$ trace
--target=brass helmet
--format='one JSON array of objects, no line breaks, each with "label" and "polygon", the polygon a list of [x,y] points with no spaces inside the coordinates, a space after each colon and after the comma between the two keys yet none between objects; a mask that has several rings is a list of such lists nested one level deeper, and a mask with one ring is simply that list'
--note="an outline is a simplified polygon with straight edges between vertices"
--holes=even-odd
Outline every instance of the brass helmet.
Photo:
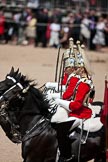
[{"label": "brass helmet", "polygon": [[71,57],[65,60],[65,66],[64,64],[65,68],[70,67],[75,67],[75,59]]},{"label": "brass helmet", "polygon": [[68,47],[64,53],[64,60],[72,56],[73,54],[73,49],[74,43],[73,42],[73,38],[69,38],[69,49]]},{"label": "brass helmet", "polygon": [[85,67],[86,71],[87,71],[88,75],[92,75],[93,74],[91,68],[90,63],[87,57],[87,55],[86,55],[84,50],[85,46],[84,45],[80,45],[80,41],[75,42],[77,43],[77,46],[78,50],[76,62],[77,62],[77,66],[80,67]]},{"label": "brass helmet", "polygon": [[76,47],[73,42],[73,38],[70,38],[69,41],[69,48],[65,50],[67,51],[64,52],[64,62],[65,68],[70,67],[75,67],[76,66],[76,62],[75,51]]}]

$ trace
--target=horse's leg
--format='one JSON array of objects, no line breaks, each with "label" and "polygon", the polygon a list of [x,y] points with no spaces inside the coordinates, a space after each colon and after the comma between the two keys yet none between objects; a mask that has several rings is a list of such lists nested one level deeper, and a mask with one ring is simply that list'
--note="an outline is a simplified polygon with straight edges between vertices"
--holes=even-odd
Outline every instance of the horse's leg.
[{"label": "horse's leg", "polygon": [[29,159],[25,161],[27,162],[43,162],[43,160],[39,158],[35,158],[37,159]]},{"label": "horse's leg", "polygon": [[[39,157],[35,157],[27,156],[26,159],[25,158],[23,162],[44,162],[43,158]],[[53,162],[53,161],[52,160],[52,162]]]},{"label": "horse's leg", "polygon": [[105,162],[106,160],[106,156],[105,151],[104,153],[100,155],[99,153],[99,156],[94,159],[94,162]]}]

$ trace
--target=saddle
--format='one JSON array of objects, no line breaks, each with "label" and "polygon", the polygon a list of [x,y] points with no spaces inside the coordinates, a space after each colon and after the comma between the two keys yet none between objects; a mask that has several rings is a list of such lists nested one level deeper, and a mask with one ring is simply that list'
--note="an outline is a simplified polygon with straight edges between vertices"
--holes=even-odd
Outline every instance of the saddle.
[{"label": "saddle", "polygon": [[[100,120],[100,117],[98,117],[92,118],[92,117],[88,119],[83,122],[83,128],[84,131],[95,132],[99,131],[102,127],[103,125]],[[81,127],[81,123],[78,127],[78,128],[82,129]]]},{"label": "saddle", "polygon": [[73,142],[79,140],[81,137],[81,144],[85,144],[88,138],[89,137],[91,137],[94,138],[98,136],[96,135],[100,136],[103,132],[103,125],[100,121],[100,117],[94,117],[96,118],[91,117],[90,119],[84,120],[81,122],[80,123],[69,135],[69,137]]}]

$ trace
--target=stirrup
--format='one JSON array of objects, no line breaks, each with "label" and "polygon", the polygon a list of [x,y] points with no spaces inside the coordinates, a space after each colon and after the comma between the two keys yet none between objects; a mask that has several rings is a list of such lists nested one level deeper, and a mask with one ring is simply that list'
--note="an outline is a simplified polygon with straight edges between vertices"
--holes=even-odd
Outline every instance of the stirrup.
[{"label": "stirrup", "polygon": [[66,162],[70,162],[73,158],[74,156],[73,154],[70,158],[66,159]]},{"label": "stirrup", "polygon": [[60,160],[62,160],[59,162],[63,162],[62,161],[65,162],[71,162],[72,158],[73,160],[74,155],[73,155],[69,158],[60,157],[59,161]]}]

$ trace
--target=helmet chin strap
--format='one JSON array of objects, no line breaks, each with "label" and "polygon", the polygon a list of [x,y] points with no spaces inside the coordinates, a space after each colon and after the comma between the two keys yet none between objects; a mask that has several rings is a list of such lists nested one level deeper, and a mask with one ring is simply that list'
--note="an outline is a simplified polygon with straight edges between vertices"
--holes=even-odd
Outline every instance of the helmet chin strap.
[{"label": "helmet chin strap", "polygon": [[16,88],[17,85],[20,89],[18,90],[23,90],[23,86],[19,83],[17,83],[11,87],[2,94],[2,96],[0,96],[0,102],[2,102],[6,99],[4,99],[7,94],[15,88]]}]

